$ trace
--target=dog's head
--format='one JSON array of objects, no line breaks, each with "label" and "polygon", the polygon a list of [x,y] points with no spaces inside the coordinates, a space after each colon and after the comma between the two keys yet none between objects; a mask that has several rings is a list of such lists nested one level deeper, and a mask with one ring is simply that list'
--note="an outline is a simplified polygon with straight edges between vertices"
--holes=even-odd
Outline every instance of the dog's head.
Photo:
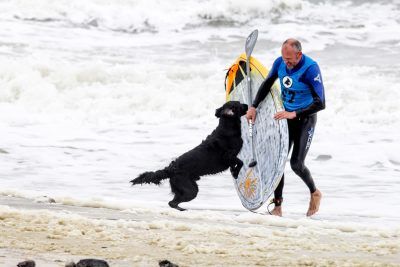
[{"label": "dog's head", "polygon": [[224,117],[240,118],[242,116],[246,114],[248,107],[246,104],[243,104],[238,101],[230,101],[226,103],[221,107],[217,109],[216,110],[215,115],[217,118]]}]

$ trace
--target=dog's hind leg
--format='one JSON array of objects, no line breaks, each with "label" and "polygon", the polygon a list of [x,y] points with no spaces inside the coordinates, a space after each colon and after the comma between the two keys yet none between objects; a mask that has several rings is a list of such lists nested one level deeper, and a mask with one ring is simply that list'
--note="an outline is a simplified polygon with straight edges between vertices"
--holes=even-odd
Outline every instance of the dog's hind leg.
[{"label": "dog's hind leg", "polygon": [[185,211],[186,209],[179,207],[179,205],[178,204],[182,202],[181,200],[181,196],[177,194],[175,194],[174,198],[168,203],[170,207],[176,209],[180,211]]},{"label": "dog's hind leg", "polygon": [[186,177],[173,177],[176,179],[170,179],[171,188],[173,193],[175,193],[174,199],[169,202],[169,206],[173,208],[177,209],[181,211],[186,210],[180,207],[179,208],[179,204],[183,202],[187,202],[193,200],[197,195],[198,191],[198,187],[196,182],[194,181],[199,179],[199,177],[190,177],[193,179],[189,179]]},{"label": "dog's hind leg", "polygon": [[171,190],[174,195],[174,198],[168,203],[171,208],[174,208],[181,211],[182,211],[186,210],[182,208],[177,205],[183,201],[181,201],[182,197],[182,193],[183,193],[180,187],[179,186],[179,179],[175,176],[170,178],[170,182]]},{"label": "dog's hind leg", "polygon": [[184,191],[183,200],[183,202],[188,202],[194,199],[197,195],[199,190],[196,181],[200,179],[200,177],[192,177],[193,180],[186,180]]}]

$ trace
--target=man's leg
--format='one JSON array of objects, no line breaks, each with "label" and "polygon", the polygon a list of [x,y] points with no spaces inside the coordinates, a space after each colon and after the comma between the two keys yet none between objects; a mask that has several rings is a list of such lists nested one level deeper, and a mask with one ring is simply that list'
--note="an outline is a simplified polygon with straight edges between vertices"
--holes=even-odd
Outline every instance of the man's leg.
[{"label": "man's leg", "polygon": [[291,167],[296,174],[302,178],[302,179],[308,187],[310,191],[311,196],[309,208],[307,212],[307,216],[310,216],[314,214],[318,211],[320,202],[322,196],[320,191],[316,187],[313,179],[309,170],[305,165],[304,162],[312,140],[317,119],[317,115],[314,114],[300,120],[299,119],[300,124],[297,132],[293,132],[293,150],[290,162],[291,163]]},{"label": "man's leg", "polygon": [[[284,173],[277,187],[274,192],[274,198],[273,200],[274,204],[274,208],[271,212],[272,215],[281,216],[282,216],[282,210],[281,206],[283,199],[284,176],[284,175]],[[293,144],[293,135],[292,133],[296,132],[296,128],[298,128],[298,123],[292,120],[288,120],[289,143],[288,154]]]},{"label": "man's leg", "polygon": [[281,216],[282,216],[282,210],[281,206],[283,199],[282,197],[284,184],[284,174],[283,174],[279,184],[278,185],[274,192],[274,199],[272,200],[274,204],[274,208],[271,212],[272,215]]}]

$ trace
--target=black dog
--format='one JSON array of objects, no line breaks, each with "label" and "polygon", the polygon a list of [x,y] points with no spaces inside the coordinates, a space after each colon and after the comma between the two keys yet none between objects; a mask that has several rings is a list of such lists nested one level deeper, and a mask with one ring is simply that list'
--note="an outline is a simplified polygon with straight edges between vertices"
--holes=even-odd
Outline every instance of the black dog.
[{"label": "black dog", "polygon": [[220,108],[216,110],[215,116],[220,118],[218,127],[199,145],[193,149],[185,153],[170,163],[169,167],[153,172],[146,172],[131,181],[132,185],[146,183],[148,184],[153,183],[159,185],[163,179],[170,178],[170,183],[171,189],[174,194],[174,199],[168,203],[170,207],[180,210],[185,210],[177,205],[183,202],[187,202],[192,200],[197,196],[198,190],[198,186],[196,182],[201,176],[209,174],[215,174],[224,171],[229,167],[233,177],[237,178],[243,163],[237,156],[241,149],[243,142],[241,136],[241,122],[240,117],[245,114],[248,108],[246,104],[242,104],[237,101],[231,101],[226,103]]}]

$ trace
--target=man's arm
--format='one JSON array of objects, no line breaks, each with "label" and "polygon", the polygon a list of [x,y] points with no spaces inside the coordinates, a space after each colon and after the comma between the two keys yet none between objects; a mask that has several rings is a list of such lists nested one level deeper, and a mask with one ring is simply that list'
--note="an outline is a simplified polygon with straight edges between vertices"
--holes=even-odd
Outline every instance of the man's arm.
[{"label": "man's arm", "polygon": [[318,65],[314,64],[309,67],[303,77],[303,82],[309,84],[312,90],[313,102],[307,107],[296,111],[296,117],[304,117],[315,113],[321,110],[325,109],[325,100],[324,87],[320,70]]},{"label": "man's arm", "polygon": [[263,101],[270,91],[271,88],[273,84],[278,77],[278,68],[282,61],[282,57],[280,57],[275,60],[271,69],[267,77],[260,86],[257,93],[255,98],[251,106],[257,108],[259,104]]}]

